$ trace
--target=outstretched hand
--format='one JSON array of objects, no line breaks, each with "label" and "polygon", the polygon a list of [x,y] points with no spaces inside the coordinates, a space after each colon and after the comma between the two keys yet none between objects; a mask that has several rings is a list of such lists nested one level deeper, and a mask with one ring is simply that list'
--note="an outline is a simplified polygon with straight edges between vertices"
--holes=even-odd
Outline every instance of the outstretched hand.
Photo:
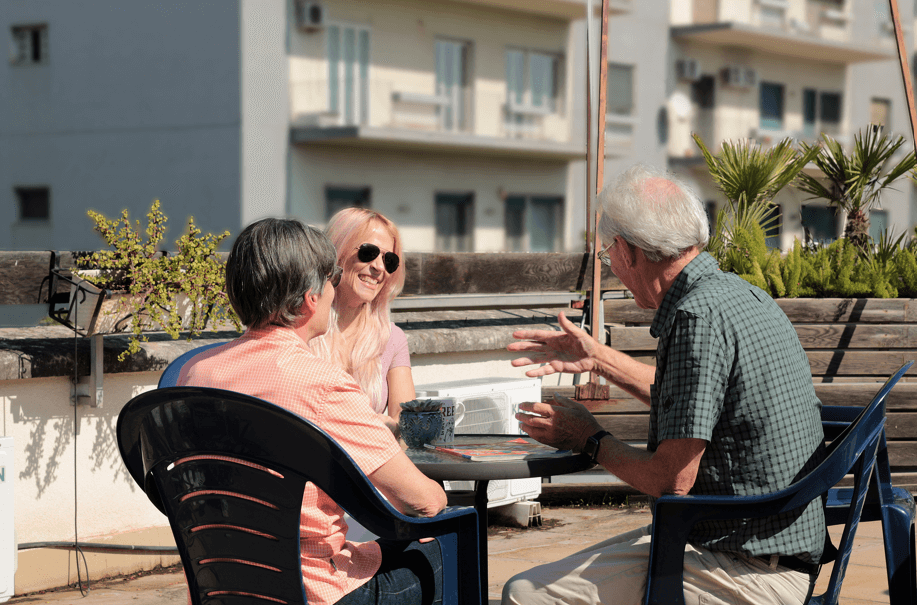
[{"label": "outstretched hand", "polygon": [[508,345],[506,350],[528,352],[527,356],[518,357],[511,362],[514,367],[537,364],[547,364],[525,372],[528,377],[536,377],[560,373],[582,373],[592,371],[595,366],[594,355],[597,349],[601,346],[594,338],[567,319],[562,311],[557,317],[562,332],[543,330],[519,330],[513,333],[513,337],[526,342],[515,342]]},{"label": "outstretched hand", "polygon": [[559,449],[567,449],[580,452],[589,437],[602,429],[591,412],[580,403],[555,393],[553,403],[523,403],[519,405],[520,412],[515,416],[520,422],[520,428],[531,437],[538,441]]}]

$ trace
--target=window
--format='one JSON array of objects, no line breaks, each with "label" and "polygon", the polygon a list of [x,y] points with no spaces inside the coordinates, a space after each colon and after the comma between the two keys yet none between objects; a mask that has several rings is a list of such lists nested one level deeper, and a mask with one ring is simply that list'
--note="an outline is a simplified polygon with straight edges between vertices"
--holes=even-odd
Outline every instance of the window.
[{"label": "window", "polygon": [[633,135],[634,121],[633,117],[635,105],[634,98],[634,66],[628,65],[609,63],[607,73],[606,106],[606,135],[612,140],[617,139],[630,140]]},{"label": "window", "polygon": [[469,68],[471,44],[447,40],[437,40],[435,45],[436,59],[436,96],[449,98],[450,103],[441,107],[441,122],[444,129],[451,131],[462,131],[470,128],[467,112],[471,104],[467,96],[469,92]]},{"label": "window", "polygon": [[891,101],[887,99],[873,98],[870,102],[870,123],[880,125],[884,127],[887,132],[890,128]]},{"label": "window", "polygon": [[708,75],[704,75],[691,84],[691,101],[697,105],[699,109],[713,109],[715,106],[715,77]]},{"label": "window", "polygon": [[48,59],[48,25],[33,25],[31,26],[15,26],[11,27],[13,45],[11,63],[19,65],[47,63]]},{"label": "window", "polygon": [[715,200],[707,200],[705,204],[705,209],[708,221],[708,227],[709,235],[713,235],[716,224],[717,208]]},{"label": "window", "polygon": [[762,227],[765,231],[765,240],[767,248],[771,248],[781,249],[782,219],[782,209],[780,205],[774,205],[768,214],[762,219],[761,223]]},{"label": "window", "polygon": [[474,197],[472,193],[454,194],[440,193],[435,196],[436,250],[443,252],[458,252],[473,251],[472,229],[473,201]]},{"label": "window", "polygon": [[888,0],[873,0],[873,11],[877,33],[879,37],[894,36],[894,24],[892,19]]},{"label": "window", "polygon": [[369,86],[368,81],[370,33],[368,29],[359,27],[332,25],[327,28],[327,49],[329,76],[328,86],[329,102],[329,111],[338,114],[343,125],[364,124],[368,122],[369,108]]},{"label": "window", "polygon": [[510,195],[506,197],[505,208],[506,250],[513,251],[554,252],[561,250],[563,198],[556,196],[534,196]]},{"label": "window", "polygon": [[784,103],[784,86],[781,84],[762,82],[760,89],[760,128],[763,130],[783,130]]},{"label": "window", "polygon": [[888,212],[884,210],[871,210],[869,213],[869,235],[875,243],[879,242],[882,234],[888,229]]},{"label": "window", "polygon": [[326,220],[328,220],[335,214],[343,209],[351,207],[370,208],[370,187],[341,187],[329,186],[325,188],[326,210]]},{"label": "window", "polygon": [[558,101],[560,58],[554,55],[523,50],[508,50],[506,56],[506,72],[508,95],[508,104],[512,112],[524,112],[541,114],[552,113],[558,110]]},{"label": "window", "polygon": [[840,131],[841,113],[841,94],[832,92],[820,92],[816,90],[805,88],[803,92],[803,135],[810,138],[818,138],[823,133],[836,137]]},{"label": "window", "polygon": [[810,241],[817,243],[829,243],[837,239],[838,227],[838,217],[833,207],[819,206],[810,204],[801,206],[801,219],[805,234],[806,243]]},{"label": "window", "polygon": [[45,187],[16,187],[15,192],[18,203],[18,217],[20,221],[46,221],[50,219],[50,199],[49,188]]}]

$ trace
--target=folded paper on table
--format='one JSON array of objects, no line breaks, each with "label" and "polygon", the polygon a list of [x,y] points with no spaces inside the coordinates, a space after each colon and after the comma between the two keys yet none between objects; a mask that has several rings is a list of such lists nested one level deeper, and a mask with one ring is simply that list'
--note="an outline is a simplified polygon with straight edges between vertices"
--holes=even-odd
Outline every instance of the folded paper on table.
[{"label": "folded paper on table", "polygon": [[546,457],[551,457],[568,454],[571,450],[561,450],[545,445],[530,442],[523,439],[512,439],[504,442],[474,443],[465,443],[459,446],[452,446],[425,444],[426,448],[475,461],[494,461],[517,460]]}]

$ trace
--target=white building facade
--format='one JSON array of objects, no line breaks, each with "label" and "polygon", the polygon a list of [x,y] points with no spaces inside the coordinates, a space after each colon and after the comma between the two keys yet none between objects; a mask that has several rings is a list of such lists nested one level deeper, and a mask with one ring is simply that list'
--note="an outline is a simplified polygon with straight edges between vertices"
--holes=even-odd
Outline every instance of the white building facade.
[{"label": "white building facade", "polygon": [[[125,3],[114,0],[5,0],[0,25],[9,42],[10,59],[0,70],[0,249],[96,249],[102,245],[85,213],[90,208],[114,218],[124,208],[141,220],[155,198],[171,221],[165,247],[171,247],[190,215],[205,232],[238,232],[257,217],[291,215],[320,226],[339,208],[358,204],[379,210],[399,224],[409,251],[575,251],[583,249],[586,185],[586,10],[601,0],[389,0],[375,3],[352,0],[241,0]],[[713,212],[725,202],[712,185],[690,134],[695,131],[715,150],[724,139],[756,138],[766,144],[787,136],[813,142],[823,131],[844,141],[875,120],[893,134],[909,134],[909,124],[886,0],[612,0],[610,6],[604,179],[637,161],[670,168],[694,184]],[[823,205],[789,189],[777,198],[782,214],[781,234],[771,243],[786,248],[803,235],[804,221],[820,239],[839,235],[844,222]],[[900,234],[913,225],[912,186],[904,180],[872,216],[874,233],[885,226]],[[598,88],[599,12],[590,35],[592,86]],[[913,43],[913,5],[899,2],[908,42]]]}]

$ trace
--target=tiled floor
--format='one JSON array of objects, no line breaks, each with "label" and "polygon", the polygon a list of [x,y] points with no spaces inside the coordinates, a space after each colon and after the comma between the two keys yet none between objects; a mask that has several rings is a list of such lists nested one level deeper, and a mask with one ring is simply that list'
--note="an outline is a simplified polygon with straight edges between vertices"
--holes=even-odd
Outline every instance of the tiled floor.
[{"label": "tiled floor", "polygon": [[[650,523],[650,514],[647,508],[600,508],[592,509],[570,508],[563,509],[545,508],[543,512],[544,526],[540,529],[510,529],[497,531],[488,539],[490,570],[488,587],[491,605],[498,603],[503,585],[511,575],[540,563],[552,561],[573,553],[594,542]],[[94,583],[90,594],[84,598],[77,590],[59,591],[36,595],[14,597],[8,603],[16,605],[46,603],[61,605],[185,605],[186,599],[183,576],[180,571],[146,576],[131,580],[113,580]],[[859,525],[854,550],[842,589],[842,602],[846,605],[869,605],[888,602],[884,555],[882,548],[880,521]],[[830,575],[830,567],[826,566],[820,577],[815,594],[822,592]],[[839,528],[832,528],[835,542],[839,540]]]}]

